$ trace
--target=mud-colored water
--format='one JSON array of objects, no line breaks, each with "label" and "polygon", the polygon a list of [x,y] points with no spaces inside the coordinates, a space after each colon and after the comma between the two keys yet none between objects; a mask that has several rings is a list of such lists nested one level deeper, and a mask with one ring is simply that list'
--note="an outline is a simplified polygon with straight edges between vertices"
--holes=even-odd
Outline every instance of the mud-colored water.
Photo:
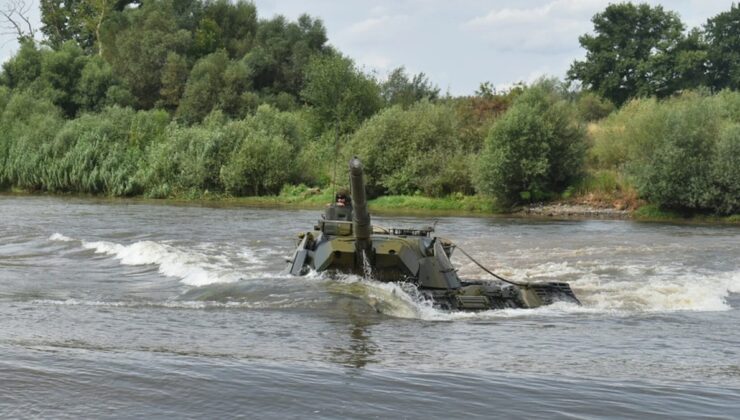
[{"label": "mud-colored water", "polygon": [[[0,417],[88,418],[117,417],[217,418],[241,416],[247,418],[424,418],[428,417],[621,418],[740,418],[740,227],[654,224],[625,221],[541,221],[511,218],[439,218],[437,233],[451,239],[499,274],[522,280],[552,279],[570,282],[584,306],[561,304],[539,309],[457,313],[438,311],[416,298],[412,287],[378,283],[353,276],[330,278],[315,273],[298,279],[287,274],[285,260],[293,251],[296,233],[314,225],[318,212],[238,208],[211,208],[37,197],[0,197]],[[376,225],[428,226],[429,219],[374,217]],[[464,278],[485,278],[477,267],[458,253],[453,258]]]}]

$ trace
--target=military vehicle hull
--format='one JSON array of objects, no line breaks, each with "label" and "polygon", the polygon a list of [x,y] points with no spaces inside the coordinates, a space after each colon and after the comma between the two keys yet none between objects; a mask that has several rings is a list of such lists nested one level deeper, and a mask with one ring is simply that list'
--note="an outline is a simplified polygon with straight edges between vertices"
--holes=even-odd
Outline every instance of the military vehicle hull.
[{"label": "military vehicle hull", "polygon": [[404,282],[414,284],[424,297],[432,302],[438,308],[452,310],[481,310],[515,308],[532,308],[560,301],[580,303],[567,283],[558,282],[524,283],[511,281],[489,273],[497,277],[498,281],[472,281],[459,278],[456,270],[449,260],[457,246],[448,239],[435,236],[433,228],[413,229],[389,229],[372,226],[365,199],[362,164],[355,158],[350,163],[350,181],[354,205],[337,206],[332,204],[312,231],[300,233],[298,246],[290,261],[290,273],[297,276],[304,275],[311,271],[360,275],[382,282]]}]

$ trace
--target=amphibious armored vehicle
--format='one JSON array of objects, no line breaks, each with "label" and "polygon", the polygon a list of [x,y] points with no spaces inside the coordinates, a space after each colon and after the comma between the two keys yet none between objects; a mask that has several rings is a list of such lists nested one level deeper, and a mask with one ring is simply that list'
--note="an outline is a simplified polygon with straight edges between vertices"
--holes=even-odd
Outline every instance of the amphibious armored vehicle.
[{"label": "amphibious armored vehicle", "polygon": [[399,228],[385,228],[373,226],[367,207],[362,164],[356,157],[349,161],[351,194],[337,193],[336,202],[329,205],[313,231],[299,234],[299,244],[290,261],[290,273],[297,276],[306,274],[311,270],[371,276],[373,280],[384,282],[407,282],[415,285],[424,297],[432,301],[435,307],[451,310],[480,310],[514,308],[533,308],[559,301],[565,301],[580,304],[567,282],[551,282],[523,283],[505,279],[488,270],[461,249],[459,250],[492,276],[498,281],[465,280],[460,278],[449,260],[457,246],[447,239],[435,236],[433,227],[417,229]]}]

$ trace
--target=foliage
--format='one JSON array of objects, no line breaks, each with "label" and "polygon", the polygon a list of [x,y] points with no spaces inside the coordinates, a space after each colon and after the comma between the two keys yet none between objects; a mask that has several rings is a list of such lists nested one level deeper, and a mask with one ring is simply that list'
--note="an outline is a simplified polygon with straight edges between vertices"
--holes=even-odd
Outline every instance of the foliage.
[{"label": "foliage", "polygon": [[335,129],[342,133],[347,133],[355,130],[363,121],[371,116],[381,108],[381,101],[379,88],[376,82],[359,71],[355,66],[353,61],[338,54],[331,54],[324,56],[317,56],[310,62],[306,71],[306,84],[301,94],[302,98],[306,100],[317,120],[320,131]]},{"label": "foliage", "polygon": [[739,141],[737,115],[740,108],[740,92],[726,92],[713,96],[693,92],[662,102],[651,100],[636,100],[606,120],[603,129],[595,133],[593,153],[595,165],[600,167],[622,169],[630,174],[640,195],[663,208],[691,210],[708,210],[724,214],[730,214],[738,211],[738,192],[740,188],[740,175],[737,154]]},{"label": "foliage", "polygon": [[181,103],[177,111],[178,116],[183,120],[190,123],[197,122],[201,120],[215,108],[218,102],[220,93],[224,86],[223,74],[229,64],[229,60],[226,52],[222,50],[201,58],[194,66],[189,77],[188,77]]},{"label": "foliage", "polygon": [[540,200],[553,193],[561,191],[581,174],[585,147],[585,132],[578,123],[573,105],[564,100],[552,82],[545,80],[530,87],[514,100],[513,104],[506,114],[496,121],[486,139],[484,148],[479,158],[476,185],[478,191],[492,195],[504,206],[522,201]]},{"label": "foliage", "polygon": [[232,59],[238,59],[244,56],[252,46],[258,26],[256,9],[253,3],[240,0],[232,4],[227,0],[218,0],[205,3],[203,10],[203,16],[201,17],[194,35],[194,48],[198,56],[204,56],[220,49],[225,50]]},{"label": "foliage", "polygon": [[129,108],[109,107],[96,114],[88,113],[68,122],[62,119],[61,110],[45,99],[37,99],[27,94],[15,94],[10,97],[0,119],[0,129],[9,135],[0,137],[0,186],[20,188],[33,191],[76,192],[122,196],[144,194],[155,197],[206,191],[240,194],[277,194],[285,183],[316,182],[298,171],[296,154],[305,142],[306,125],[298,114],[280,112],[268,106],[261,106],[254,115],[239,121],[230,121],[221,112],[212,112],[200,125],[184,126],[172,122],[165,111],[135,111]]},{"label": "foliage", "polygon": [[365,165],[368,189],[371,196],[382,194],[414,194],[418,192],[433,196],[441,196],[456,192],[468,193],[472,192],[470,168],[471,152],[461,145],[454,110],[451,105],[433,103],[426,101],[422,101],[405,110],[399,105],[387,109],[366,122],[353,136],[349,144],[349,152],[359,156]]},{"label": "foliage", "polygon": [[7,186],[14,186],[30,190],[40,190],[43,184],[44,157],[42,151],[46,144],[50,143],[56,132],[63,123],[61,111],[49,99],[37,98],[28,93],[17,93],[10,96],[0,118],[0,161],[0,185]]},{"label": "foliage", "polygon": [[654,95],[665,97],[680,89],[695,86],[696,80],[685,75],[686,71],[702,65],[703,57],[699,46],[683,35],[684,26],[676,13],[664,10],[661,6],[652,7],[646,4],[619,3],[610,5],[602,12],[595,15],[592,19],[595,35],[585,34],[579,38],[580,44],[587,52],[585,61],[574,61],[568,73],[569,79],[580,81],[584,88],[591,90],[620,106],[632,97]]},{"label": "foliage", "polygon": [[187,60],[184,56],[174,52],[169,52],[162,70],[161,80],[160,97],[157,105],[163,108],[171,111],[177,109],[184,92],[187,81],[188,83],[189,67]]},{"label": "foliage", "polygon": [[713,157],[713,162],[710,176],[713,182],[713,193],[710,208],[721,214],[730,214],[740,212],[740,123],[737,122],[726,125],[722,130],[717,140],[716,150]]},{"label": "foliage", "polygon": [[728,88],[736,90],[740,88],[740,35],[740,5],[733,3],[729,11],[723,12],[708,20],[704,28],[704,34],[708,47],[708,75],[710,86],[717,90]]},{"label": "foliage", "polygon": [[31,91],[35,97],[46,97],[62,109],[66,117],[73,118],[80,112],[102,109],[105,105],[128,104],[127,95],[115,95],[115,90],[120,87],[120,82],[115,78],[109,65],[101,57],[84,55],[82,49],[72,42],[65,43],[57,50],[39,48],[32,42],[24,42],[20,52],[4,65],[2,79],[5,84],[17,91]]},{"label": "foliage", "polygon": [[[466,97],[440,96],[440,90],[422,72],[412,76],[399,66],[381,83],[328,44],[322,20],[303,15],[293,22],[281,16],[258,20],[255,4],[246,0],[41,0],[44,42],[22,39],[18,53],[3,64],[0,74],[0,188],[116,195],[178,196],[282,194],[292,200],[322,200],[323,195],[299,184],[323,187],[346,178],[346,158],[357,153],[366,163],[370,194],[406,194],[387,199],[386,205],[459,208],[475,190],[483,194],[470,200],[491,202],[484,194],[494,194],[498,205],[556,197],[634,207],[640,196],[666,209],[737,214],[740,197],[740,94],[729,89],[738,89],[740,7],[735,5],[687,33],[676,13],[643,4],[612,4],[593,18],[594,32],[580,38],[588,56],[572,65],[568,76],[585,90],[567,90],[555,81],[542,81],[528,87],[521,83],[506,91],[497,91],[490,82],[482,83],[475,95]],[[582,174],[584,149],[588,146],[588,174]],[[588,124],[587,146],[583,127]]]},{"label": "foliage", "polygon": [[[521,93],[521,88],[516,88],[506,92],[497,92],[491,87],[489,92],[483,92],[479,95],[468,97],[456,98],[451,100],[455,107],[456,116],[458,123],[457,133],[464,148],[474,153],[479,152],[483,147],[483,141],[495,120],[505,113],[510,106],[515,97]],[[485,89],[485,83],[480,88]]]},{"label": "foliage", "polygon": [[[641,150],[645,149],[649,143],[656,127],[660,122],[655,116],[654,110],[658,105],[655,99],[636,99],[626,104],[616,113],[612,114],[591,130],[592,146],[589,151],[589,162],[593,168],[623,170],[626,164],[638,156]],[[639,124],[633,123],[639,119]]]},{"label": "foliage", "polygon": [[381,95],[388,105],[402,105],[405,109],[414,103],[424,99],[431,100],[436,100],[439,96],[439,88],[433,85],[424,73],[417,74],[410,78],[406,73],[404,67],[398,67],[389,74],[387,79],[380,85]]},{"label": "foliage", "polygon": [[115,98],[110,92],[120,87],[112,72],[110,65],[106,61],[97,55],[88,59],[81,71],[79,79],[76,86],[74,99],[81,111],[100,111],[107,105],[128,105],[132,102],[127,99]]},{"label": "foliage", "polygon": [[273,94],[284,92],[297,97],[303,89],[308,72],[307,67],[313,57],[321,55],[328,50],[325,44],[327,40],[324,26],[321,20],[312,18],[307,15],[301,15],[296,23],[286,21],[285,17],[279,16],[273,19],[260,22],[255,38],[255,46],[244,57],[245,62],[251,69],[253,76],[252,82],[255,90]]},{"label": "foliage", "polygon": [[150,109],[159,100],[166,58],[170,52],[184,54],[191,42],[191,34],[187,31],[179,28],[171,2],[164,0],[154,0],[134,9],[127,9],[108,20],[101,36],[101,42],[104,46],[103,56],[110,64],[114,73],[130,91],[136,99],[137,108]]},{"label": "foliage", "polygon": [[607,116],[615,110],[615,107],[613,103],[607,99],[601,97],[591,92],[583,92],[578,98],[576,106],[579,114],[584,121],[594,121],[599,120]]},{"label": "foliage", "polygon": [[41,71],[42,52],[39,50],[34,42],[30,40],[24,40],[20,42],[20,47],[18,53],[7,61],[2,64],[3,72],[0,80],[2,84],[12,89],[17,88],[22,89],[31,85],[35,80],[39,78]]},{"label": "foliage", "polygon": [[284,184],[295,178],[298,169],[294,163],[297,146],[302,142],[302,131],[299,121],[292,114],[282,114],[268,106],[261,106],[255,115],[244,120],[242,126],[237,129],[243,133],[238,139],[233,153],[221,170],[220,176],[226,191],[236,194],[277,194]]}]

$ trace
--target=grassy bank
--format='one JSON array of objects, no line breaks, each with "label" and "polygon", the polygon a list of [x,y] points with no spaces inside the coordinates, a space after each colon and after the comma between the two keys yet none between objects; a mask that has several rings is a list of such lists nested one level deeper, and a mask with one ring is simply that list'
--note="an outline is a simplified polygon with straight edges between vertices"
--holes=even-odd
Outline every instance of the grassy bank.
[{"label": "grassy bank", "polygon": [[662,222],[678,222],[707,223],[714,223],[740,225],[740,214],[736,214],[728,216],[721,216],[693,213],[683,213],[675,211],[661,209],[657,206],[653,204],[649,204],[640,207],[632,213],[632,218],[639,221]]}]

